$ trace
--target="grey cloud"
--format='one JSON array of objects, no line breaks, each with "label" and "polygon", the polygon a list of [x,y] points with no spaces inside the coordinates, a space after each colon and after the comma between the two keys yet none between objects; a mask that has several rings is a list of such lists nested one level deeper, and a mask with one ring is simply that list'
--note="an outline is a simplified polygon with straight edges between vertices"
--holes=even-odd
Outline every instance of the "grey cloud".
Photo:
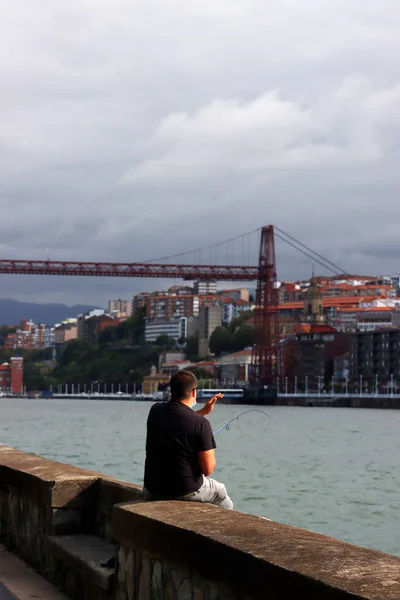
[{"label": "grey cloud", "polygon": [[[272,222],[352,272],[391,272],[398,270],[395,226],[400,216],[397,200],[399,190],[400,86],[397,57],[400,51],[400,8],[396,0],[323,0],[237,0],[172,0],[168,3],[157,0],[72,0],[63,6],[48,0],[37,3],[21,0],[11,3],[0,0],[2,14],[0,56],[0,254],[5,258],[44,258],[47,246],[53,259],[136,261],[172,254],[223,240]],[[6,277],[1,278],[0,295],[29,299],[105,303],[108,297],[123,296],[169,283],[147,280]],[[313,262],[277,241],[279,274],[285,278],[309,276]],[[243,260],[240,244],[231,249],[230,260]],[[251,242],[251,258],[257,260],[257,240]],[[212,259],[204,251],[203,260]]]},{"label": "grey cloud", "polygon": [[335,92],[304,106],[283,99],[277,90],[268,92],[248,103],[217,100],[193,114],[175,113],[164,119],[144,148],[150,154],[149,158],[126,173],[123,178],[123,183],[167,183],[183,181],[202,180],[221,174],[232,177],[238,174],[252,178],[255,174],[266,179],[277,176],[286,178],[300,169],[340,168],[351,169],[359,164],[369,166],[381,162],[397,142],[400,131],[400,84],[387,89],[373,90],[369,80],[357,75],[345,80]]}]

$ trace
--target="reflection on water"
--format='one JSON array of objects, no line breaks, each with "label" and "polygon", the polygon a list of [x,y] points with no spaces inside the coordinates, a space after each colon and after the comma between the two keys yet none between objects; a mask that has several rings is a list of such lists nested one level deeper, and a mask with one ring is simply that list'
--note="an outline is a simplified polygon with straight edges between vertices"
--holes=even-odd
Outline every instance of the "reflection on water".
[{"label": "reflection on water", "polygon": [[[278,407],[265,407],[272,419],[267,419],[256,413],[250,413],[233,422],[229,431],[223,430],[217,437],[217,467],[214,477],[225,482],[236,509],[327,534],[350,542],[400,555],[399,511],[400,467],[400,411],[348,409]],[[145,402],[2,399],[0,403],[0,443],[45,456],[52,459],[100,471],[130,482],[142,483],[146,419],[150,404]],[[214,430],[248,407],[218,405],[210,417]]]}]

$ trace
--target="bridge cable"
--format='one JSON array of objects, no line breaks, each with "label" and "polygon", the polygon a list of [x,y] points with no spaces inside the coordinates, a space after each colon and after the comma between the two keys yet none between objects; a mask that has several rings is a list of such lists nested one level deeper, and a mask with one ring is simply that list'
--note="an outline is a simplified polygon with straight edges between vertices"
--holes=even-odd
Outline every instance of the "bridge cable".
[{"label": "bridge cable", "polygon": [[340,272],[337,274],[344,274],[349,275],[344,270],[328,259],[327,259],[320,254],[310,248],[292,236],[275,226],[274,225],[274,230],[279,231],[279,232],[287,237],[297,244],[308,250],[321,259],[325,262],[329,264]]},{"label": "bridge cable", "polygon": [[[274,225],[274,229],[279,231],[299,245],[313,253],[315,256],[309,254],[294,244],[285,239],[281,236],[275,232],[276,237],[277,237],[300,252],[319,263],[320,265],[334,273],[333,274],[347,277],[351,277],[351,275],[336,265],[331,261],[325,258],[321,255],[310,248],[292,236],[283,231],[275,226]],[[365,299],[369,298],[373,298],[375,295],[387,308],[394,308],[393,301],[389,298],[385,298],[381,296],[377,290],[375,291],[371,289],[372,295],[370,296],[365,296]],[[329,265],[332,265],[337,271],[336,273]],[[319,258],[323,260],[326,264],[320,261]]]},{"label": "bridge cable", "polygon": [[250,236],[250,235],[260,231],[263,228],[259,227],[249,232],[244,233],[233,237],[215,244],[211,244],[203,247],[187,251],[172,255],[151,259],[142,262],[141,264],[146,264],[158,261],[168,260],[172,258],[176,258],[195,253],[210,248],[215,248],[246,236]]},{"label": "bridge cable", "polygon": [[319,263],[320,265],[334,273],[336,275],[338,275],[338,273],[325,263],[320,260],[319,259],[298,247],[293,243],[287,240],[280,235],[276,233],[275,236],[294,248],[306,256]]}]

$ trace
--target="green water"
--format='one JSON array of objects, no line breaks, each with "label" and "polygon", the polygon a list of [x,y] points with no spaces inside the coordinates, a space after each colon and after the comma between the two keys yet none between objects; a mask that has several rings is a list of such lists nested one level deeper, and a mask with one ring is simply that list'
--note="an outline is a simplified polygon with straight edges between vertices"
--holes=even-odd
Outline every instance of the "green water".
[{"label": "green water", "polygon": [[[236,509],[326,534],[360,545],[400,555],[400,411],[349,409],[280,407],[265,407],[271,419],[257,413],[249,413],[233,423],[229,431],[223,430],[217,437],[217,468],[213,476],[225,483]],[[150,404],[145,402],[82,401],[72,400],[30,400],[1,398],[0,443],[61,461],[100,471],[130,482],[141,483],[144,457],[145,425]],[[210,417],[214,430],[248,407],[218,405]]]}]

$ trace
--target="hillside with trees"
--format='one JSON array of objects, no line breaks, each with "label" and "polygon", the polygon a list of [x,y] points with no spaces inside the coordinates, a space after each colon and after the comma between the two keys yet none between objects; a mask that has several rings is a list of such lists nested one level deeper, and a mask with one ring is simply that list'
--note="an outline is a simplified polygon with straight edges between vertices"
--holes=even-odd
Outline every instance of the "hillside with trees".
[{"label": "hillside with trees", "polygon": [[[196,362],[207,357],[198,357],[198,336],[194,335],[178,344],[171,338],[161,334],[153,344],[145,343],[144,339],[145,323],[145,313],[143,308],[130,318],[114,327],[109,327],[100,333],[98,346],[93,346],[83,340],[73,340],[68,342],[63,349],[57,351],[56,361],[52,361],[52,348],[40,350],[21,350],[17,353],[24,358],[24,383],[28,391],[37,390],[47,390],[52,386],[54,390],[60,385],[81,385],[86,384],[105,385],[118,384],[122,386],[142,383],[144,377],[149,374],[152,365],[158,365],[160,354],[168,350],[178,349],[184,351],[189,361]],[[244,313],[240,317],[233,319],[230,325],[218,327],[210,338],[210,351],[218,357],[224,354],[237,351],[253,344],[253,330],[246,322],[252,314]],[[0,362],[7,361],[17,352],[0,347]],[[0,336],[6,337],[13,329],[4,324],[0,329]],[[199,370],[198,375],[203,375]]]}]

